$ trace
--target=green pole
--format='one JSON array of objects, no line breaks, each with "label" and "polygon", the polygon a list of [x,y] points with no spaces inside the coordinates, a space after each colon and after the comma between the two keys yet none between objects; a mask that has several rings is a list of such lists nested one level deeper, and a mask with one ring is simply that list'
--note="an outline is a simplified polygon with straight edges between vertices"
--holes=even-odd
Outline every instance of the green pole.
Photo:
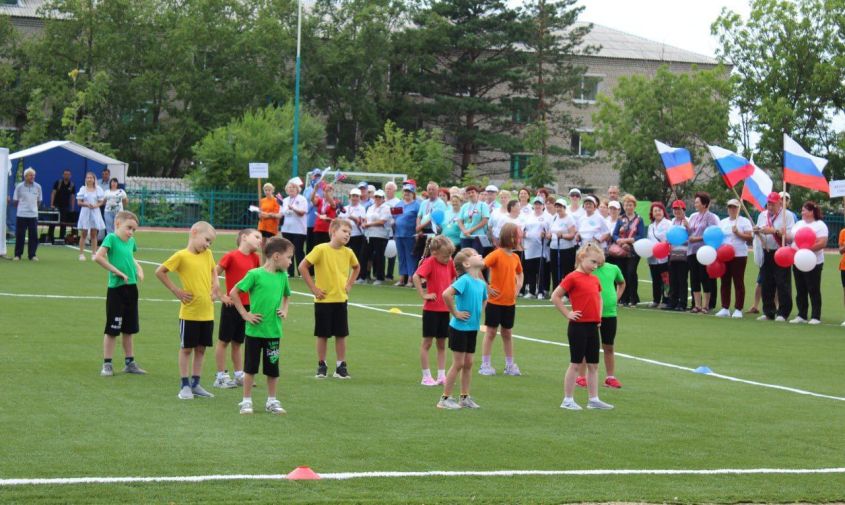
[{"label": "green pole", "polygon": [[300,99],[300,66],[301,59],[300,55],[301,43],[301,30],[302,4],[301,0],[298,0],[298,7],[297,45],[296,53],[295,70],[295,100],[293,132],[292,172],[292,177],[297,177],[299,170],[298,148],[299,136],[299,121]]}]

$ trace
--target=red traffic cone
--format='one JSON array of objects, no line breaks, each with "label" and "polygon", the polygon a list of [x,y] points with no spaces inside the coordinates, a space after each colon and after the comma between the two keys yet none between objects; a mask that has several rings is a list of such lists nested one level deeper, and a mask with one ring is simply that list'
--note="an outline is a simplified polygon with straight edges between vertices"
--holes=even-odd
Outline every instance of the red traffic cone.
[{"label": "red traffic cone", "polygon": [[307,466],[299,466],[292,471],[286,476],[288,480],[319,480],[320,476],[309,467]]}]

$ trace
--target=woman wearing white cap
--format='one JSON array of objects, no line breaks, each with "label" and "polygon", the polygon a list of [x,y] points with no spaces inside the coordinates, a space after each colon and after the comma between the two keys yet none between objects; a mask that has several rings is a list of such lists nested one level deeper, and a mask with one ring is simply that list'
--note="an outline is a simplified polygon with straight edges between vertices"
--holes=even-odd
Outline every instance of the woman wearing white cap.
[{"label": "woman wearing white cap", "polygon": [[578,226],[578,231],[576,235],[576,239],[582,246],[591,241],[596,241],[602,249],[606,249],[606,244],[611,235],[611,230],[608,228],[607,223],[597,212],[597,201],[594,196],[589,195],[584,198],[583,205],[583,215],[580,219],[576,219]]},{"label": "woman wearing white cap", "polygon": [[[570,205],[567,212],[577,221],[586,214],[586,209],[582,205],[582,192],[577,188],[573,188],[569,191]],[[594,196],[592,196],[595,207],[598,208],[598,199]]]},{"label": "woman wearing white cap", "polygon": [[524,217],[523,229],[524,233],[525,282],[526,290],[525,298],[531,298],[536,294],[537,299],[543,299],[546,293],[541,278],[541,265],[545,260],[543,246],[549,232],[550,220],[545,212],[543,197],[538,196],[533,199],[533,211],[528,217]]},{"label": "woman wearing white cap", "polygon": [[349,204],[344,208],[338,217],[349,220],[353,225],[348,246],[355,254],[358,261],[361,266],[358,278],[354,283],[359,284],[366,282],[367,271],[366,267],[367,261],[364,255],[365,243],[364,229],[363,225],[366,219],[366,210],[361,203],[361,190],[357,188],[350,190],[349,197]]},{"label": "woman wearing white cap", "polygon": [[384,282],[385,258],[385,251],[390,231],[389,229],[391,221],[390,207],[385,202],[385,193],[381,190],[374,191],[374,204],[367,209],[366,217],[366,221],[363,225],[368,244],[367,251],[367,256],[372,263],[373,275],[375,278],[373,285],[379,285]]},{"label": "woman wearing white cap", "polygon": [[[719,317],[743,318],[743,314],[745,295],[744,277],[747,264],[748,248],[748,242],[753,238],[753,225],[747,218],[739,215],[740,203],[738,199],[732,199],[727,202],[728,216],[720,221],[720,227],[725,237],[722,245],[731,245],[735,253],[734,259],[725,263],[726,269],[720,280],[721,308],[715,315]],[[734,305],[735,309],[733,313],[729,310],[731,302],[731,283],[733,283],[735,294]]]},{"label": "woman wearing white cap", "polygon": [[296,261],[292,262],[288,270],[289,277],[294,277],[295,267],[305,258],[305,253],[304,248],[307,236],[307,223],[308,203],[304,196],[300,194],[299,177],[289,180],[285,187],[285,191],[288,196],[283,199],[281,207],[281,212],[283,219],[281,229],[282,235],[293,243],[294,247],[294,253]]},{"label": "woman wearing white cap", "polygon": [[575,237],[577,230],[577,226],[573,217],[567,214],[567,203],[563,198],[559,198],[554,205],[556,212],[552,219],[550,227],[550,261],[552,272],[552,286],[556,287],[566,275],[574,270],[576,248]]}]

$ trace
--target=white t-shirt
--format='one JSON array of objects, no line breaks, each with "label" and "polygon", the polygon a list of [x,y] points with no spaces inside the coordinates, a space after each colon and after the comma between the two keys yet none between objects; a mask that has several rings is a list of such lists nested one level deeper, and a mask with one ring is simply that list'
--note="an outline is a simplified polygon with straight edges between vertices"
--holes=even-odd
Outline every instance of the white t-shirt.
[{"label": "white t-shirt", "polygon": [[[784,212],[781,210],[774,218],[773,222],[770,222],[769,217],[769,211],[765,210],[758,215],[757,222],[757,226],[762,228],[763,227],[773,226],[776,230],[782,230],[784,226],[784,218],[786,221],[786,229],[790,230],[795,223],[789,212]],[[781,244],[775,239],[775,235],[771,234],[761,234],[764,248],[769,251],[776,250]]]},{"label": "white t-shirt", "polygon": [[338,215],[339,218],[348,219],[352,224],[352,230],[350,236],[355,237],[363,235],[363,228],[352,219],[353,218],[362,220],[366,218],[366,209],[360,203],[357,205],[347,205],[344,211]]},{"label": "white t-shirt", "polygon": [[735,224],[739,232],[748,233],[753,231],[753,225],[746,217],[738,216],[736,220],[726,217],[720,221],[720,227],[725,236],[722,244],[731,244],[734,248],[736,257],[748,257],[748,243],[733,233],[733,227]]},{"label": "white t-shirt", "polygon": [[127,197],[126,192],[122,189],[119,188],[115,190],[108,189],[104,192],[105,204],[105,211],[115,214],[123,210],[123,199]]},{"label": "white t-shirt", "polygon": [[380,205],[373,204],[367,209],[366,220],[369,223],[380,221],[384,221],[385,222],[381,225],[372,226],[365,228],[365,234],[367,237],[378,238],[388,238],[389,236],[391,221],[390,207],[385,202]]},{"label": "white t-shirt", "polygon": [[550,249],[568,249],[575,246],[574,236],[571,240],[562,238],[558,238],[560,234],[566,234],[570,233],[570,229],[574,227],[577,232],[577,224],[575,220],[572,216],[567,214],[566,216],[562,218],[556,215],[552,219],[550,230],[552,237],[550,244]]},{"label": "white t-shirt", "polygon": [[[586,216],[586,213],[582,206],[577,209],[578,210],[574,210],[568,209],[568,214],[570,215],[577,221]],[[594,214],[598,214],[600,218],[601,216],[597,212]]]},{"label": "white t-shirt", "polygon": [[548,233],[550,224],[550,221],[545,211],[538,216],[532,212],[529,216],[523,218],[525,259],[534,259],[540,257],[543,249],[543,244],[540,238],[541,233]]},{"label": "white t-shirt", "polygon": [[[824,237],[827,238],[829,235],[829,231],[827,225],[822,220],[818,220],[808,223],[801,219],[793,225],[788,236],[794,237],[797,232],[804,227],[810,227],[815,233],[817,239]],[[816,264],[822,264],[824,261],[823,250],[815,251],[816,259]],[[797,245],[793,242],[792,247],[797,250]]]},{"label": "white t-shirt", "polygon": [[[666,242],[666,236],[668,232],[673,226],[670,220],[664,218],[658,222],[654,222],[649,225],[647,231],[647,238],[655,242]],[[667,263],[669,260],[668,256],[662,259],[658,259],[652,256],[647,259],[648,264],[655,265]]]},{"label": "white t-shirt", "polygon": [[503,207],[491,212],[489,226],[493,237],[498,240],[499,239],[502,226],[507,222],[506,219],[509,215],[504,209]]},{"label": "white t-shirt", "polygon": [[[282,234],[307,235],[307,220],[308,202],[302,194],[298,194],[293,199],[289,196],[283,199],[281,208],[281,212],[284,218],[281,228]],[[300,216],[295,211],[295,210],[306,213]]]},{"label": "white t-shirt", "polygon": [[[581,245],[585,244],[591,240],[597,240],[601,237],[610,233],[607,223],[603,217],[597,212],[595,212],[590,216],[585,215],[578,220],[578,231],[581,241]],[[600,244],[602,248],[606,248],[606,242],[603,240]]]}]

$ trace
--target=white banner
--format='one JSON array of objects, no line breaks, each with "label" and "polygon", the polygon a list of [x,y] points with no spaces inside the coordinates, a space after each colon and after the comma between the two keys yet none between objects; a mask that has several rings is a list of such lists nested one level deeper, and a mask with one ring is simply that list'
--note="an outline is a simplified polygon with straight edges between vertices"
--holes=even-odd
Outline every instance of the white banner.
[{"label": "white banner", "polygon": [[832,180],[829,182],[830,194],[830,198],[841,197],[845,197],[845,180]]},{"label": "white banner", "polygon": [[268,163],[249,163],[249,177],[255,179],[262,178],[264,179],[269,178],[269,167]]},{"label": "white banner", "polygon": [[2,203],[0,203],[0,256],[6,256],[6,226],[7,212],[8,182],[11,166],[9,162],[9,149],[0,147],[0,198],[2,198]]}]

